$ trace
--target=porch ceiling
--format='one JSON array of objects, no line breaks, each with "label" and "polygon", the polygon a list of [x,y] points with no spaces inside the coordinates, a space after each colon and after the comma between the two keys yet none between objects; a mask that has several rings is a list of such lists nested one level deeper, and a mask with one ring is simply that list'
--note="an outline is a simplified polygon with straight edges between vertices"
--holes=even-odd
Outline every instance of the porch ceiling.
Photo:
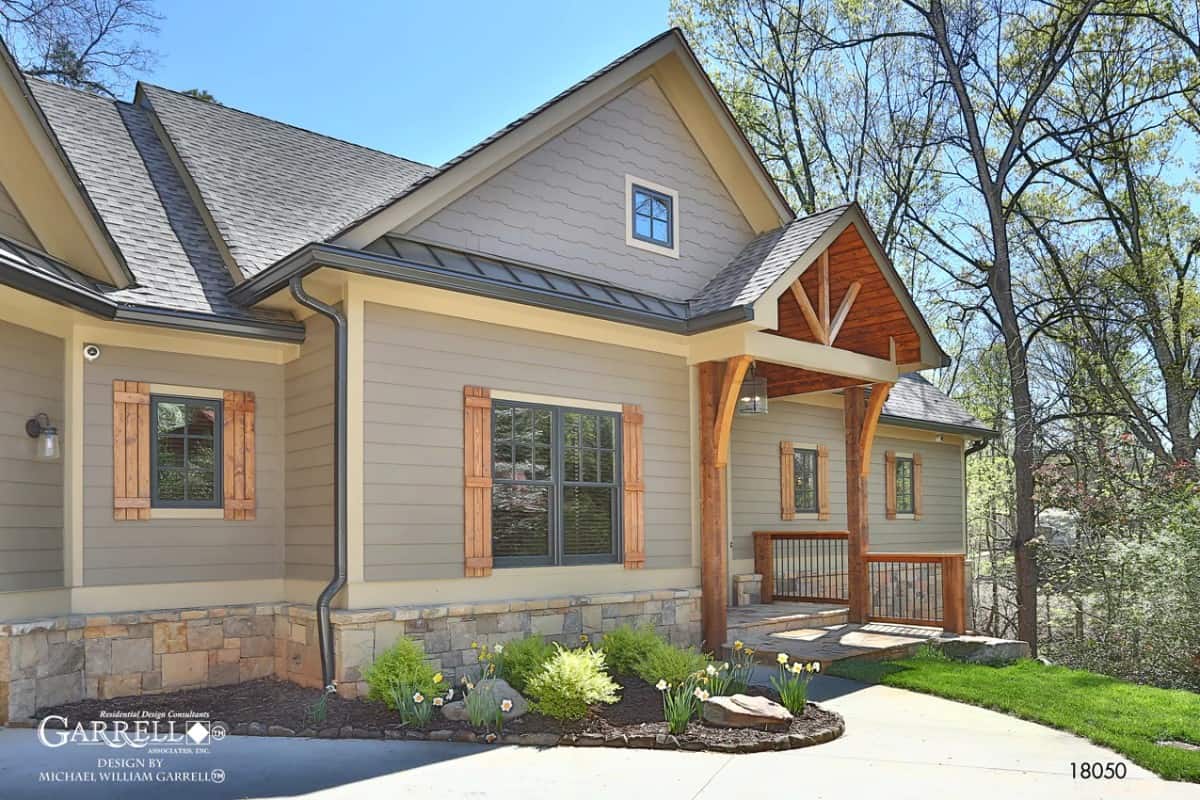
[{"label": "porch ceiling", "polygon": [[769,362],[757,361],[755,367],[757,373],[768,381],[768,396],[772,398],[841,389],[852,386],[868,385],[872,382],[856,377],[849,377],[814,371]]}]

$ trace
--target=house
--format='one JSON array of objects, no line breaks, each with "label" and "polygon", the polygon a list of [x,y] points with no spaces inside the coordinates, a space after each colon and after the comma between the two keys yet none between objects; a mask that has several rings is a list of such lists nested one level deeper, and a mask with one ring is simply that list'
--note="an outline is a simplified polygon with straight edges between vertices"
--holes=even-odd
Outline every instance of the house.
[{"label": "house", "polygon": [[[964,456],[989,430],[917,374],[947,360],[856,205],[796,219],[677,30],[647,42],[437,169],[143,83],[130,102],[107,100],[21,75],[5,50],[0,85],[0,471],[0,719],[63,701],[235,682],[273,675],[356,695],[363,666],[401,634],[417,636],[448,671],[462,666],[471,646],[531,632],[575,641],[625,622],[655,624],[676,641],[721,646],[736,576],[747,600],[825,595],[848,603],[850,618],[919,618],[960,631],[964,623]],[[924,612],[888,610],[904,599],[926,601]],[[825,547],[819,562],[797,545]]]}]

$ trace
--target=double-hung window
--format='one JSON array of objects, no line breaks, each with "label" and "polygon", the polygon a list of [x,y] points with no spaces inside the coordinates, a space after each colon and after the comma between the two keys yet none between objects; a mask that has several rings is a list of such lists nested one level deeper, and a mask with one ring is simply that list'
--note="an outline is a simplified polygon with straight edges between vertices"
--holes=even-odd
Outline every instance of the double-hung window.
[{"label": "double-hung window", "polygon": [[793,455],[794,461],[794,511],[798,513],[818,513],[819,509],[818,472],[818,451],[814,449],[806,449],[796,448]]},{"label": "double-hung window", "polygon": [[219,508],[223,501],[221,437],[223,408],[221,400],[151,395],[151,506],[163,508]]},{"label": "double-hung window", "polygon": [[597,563],[616,561],[620,548],[620,413],[496,400],[492,407],[492,552],[497,566]]}]

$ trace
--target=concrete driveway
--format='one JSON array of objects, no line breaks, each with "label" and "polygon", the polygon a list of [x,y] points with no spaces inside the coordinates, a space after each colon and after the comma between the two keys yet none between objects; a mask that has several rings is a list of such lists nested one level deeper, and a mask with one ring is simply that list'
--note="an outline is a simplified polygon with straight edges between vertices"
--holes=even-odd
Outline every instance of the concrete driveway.
[{"label": "concrete driveway", "polygon": [[[561,800],[565,797],[682,798],[794,797],[841,798],[873,795],[924,800],[946,796],[984,798],[1163,798],[1200,796],[1198,786],[1164,782],[1130,763],[1124,781],[1072,781],[1071,762],[1122,761],[1121,757],[1073,736],[988,711],[901,690],[821,677],[812,684],[812,697],[846,716],[848,733],[836,742],[799,751],[732,756],[728,755],[596,748],[521,748],[409,742],[305,740],[235,737],[214,744],[207,755],[165,756],[167,770],[192,772],[207,782],[144,784],[38,780],[43,771],[96,773],[97,758],[128,757],[129,751],[105,751],[72,745],[48,751],[30,730],[0,730],[0,798],[158,798],[221,798],[307,796],[361,800],[374,797],[437,798],[513,797]],[[223,771],[221,784],[211,782],[213,770]]]}]

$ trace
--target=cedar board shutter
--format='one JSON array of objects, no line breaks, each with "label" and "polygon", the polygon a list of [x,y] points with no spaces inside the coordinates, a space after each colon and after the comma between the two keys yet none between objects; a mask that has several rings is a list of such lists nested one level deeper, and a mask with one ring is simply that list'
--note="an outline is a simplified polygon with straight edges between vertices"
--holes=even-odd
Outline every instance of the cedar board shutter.
[{"label": "cedar board shutter", "polygon": [[828,521],[831,517],[829,494],[829,451],[827,446],[818,444],[817,453],[818,514],[818,519]]},{"label": "cedar board shutter", "polygon": [[640,405],[622,405],[623,520],[624,566],[628,569],[639,569],[645,567],[644,482],[643,449],[643,433],[644,417]]},{"label": "cedar board shutter", "polygon": [[896,519],[896,460],[895,451],[885,451],[885,514],[887,519]]},{"label": "cedar board shutter", "polygon": [[150,520],[150,401],[149,384],[145,382],[114,380],[113,385],[113,504],[114,520]]},{"label": "cedar board shutter", "polygon": [[492,508],[491,398],[489,389],[482,387],[464,386],[464,541],[465,575],[469,577],[483,577],[491,574],[493,565],[491,532]]},{"label": "cedar board shutter", "polygon": [[795,516],[795,487],[794,464],[794,443],[789,441],[781,441],[779,446],[780,452],[780,516],[782,520],[793,520]]},{"label": "cedar board shutter", "polygon": [[923,507],[922,498],[922,459],[920,453],[913,453],[912,457],[913,469],[913,503],[914,519],[921,519]]},{"label": "cedar board shutter", "polygon": [[255,486],[255,393],[225,390],[223,394],[223,495],[224,520],[252,520],[256,519]]}]

